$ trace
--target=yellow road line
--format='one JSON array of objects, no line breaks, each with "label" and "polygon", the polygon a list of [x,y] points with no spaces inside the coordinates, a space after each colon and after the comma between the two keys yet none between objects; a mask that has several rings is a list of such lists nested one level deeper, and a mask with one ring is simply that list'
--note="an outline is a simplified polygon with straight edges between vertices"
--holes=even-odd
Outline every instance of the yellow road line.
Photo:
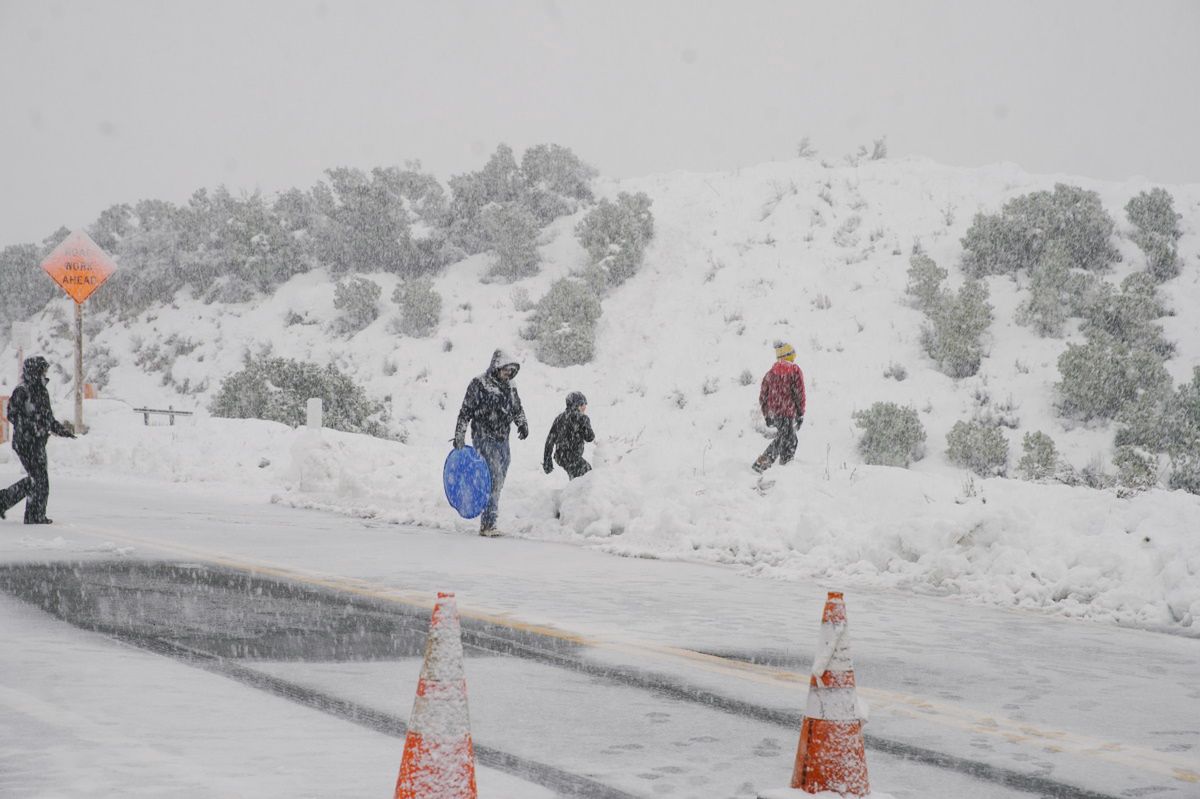
[{"label": "yellow road line", "polygon": [[[861,687],[857,689],[876,710],[881,709],[895,716],[932,722],[949,728],[977,735],[997,737],[1011,743],[1030,743],[1046,750],[1089,756],[1141,772],[1150,772],[1185,782],[1200,783],[1200,762],[1137,746],[1122,744],[1059,730],[1045,729],[1030,724],[904,693]],[[768,685],[807,686],[809,675],[780,668],[745,662],[653,642],[611,639],[577,634],[552,627],[523,622],[506,615],[472,609],[459,605],[461,617],[596,649],[642,657],[651,656],[679,661],[705,672]],[[190,557],[241,571],[269,575],[293,581],[423,609],[432,609],[434,603],[428,593],[390,588],[360,579],[283,566],[259,560],[234,556],[177,543],[142,538],[103,528],[72,525],[72,529],[90,535]]]}]

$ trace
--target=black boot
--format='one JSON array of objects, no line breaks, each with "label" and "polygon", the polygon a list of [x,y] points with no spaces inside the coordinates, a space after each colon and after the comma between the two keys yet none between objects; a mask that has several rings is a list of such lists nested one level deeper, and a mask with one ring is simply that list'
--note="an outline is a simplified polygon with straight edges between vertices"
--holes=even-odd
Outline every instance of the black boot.
[{"label": "black boot", "polygon": [[25,521],[24,524],[52,524],[53,520],[49,518],[43,518],[41,519]]}]

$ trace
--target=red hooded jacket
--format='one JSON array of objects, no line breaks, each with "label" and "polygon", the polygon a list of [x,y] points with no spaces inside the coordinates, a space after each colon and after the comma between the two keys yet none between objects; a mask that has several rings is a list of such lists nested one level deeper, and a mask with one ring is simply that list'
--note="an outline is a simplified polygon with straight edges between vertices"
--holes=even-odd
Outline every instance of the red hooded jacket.
[{"label": "red hooded jacket", "polygon": [[778,360],[762,379],[759,401],[762,412],[765,418],[794,418],[805,415],[806,399],[803,372],[799,366],[784,360]]}]

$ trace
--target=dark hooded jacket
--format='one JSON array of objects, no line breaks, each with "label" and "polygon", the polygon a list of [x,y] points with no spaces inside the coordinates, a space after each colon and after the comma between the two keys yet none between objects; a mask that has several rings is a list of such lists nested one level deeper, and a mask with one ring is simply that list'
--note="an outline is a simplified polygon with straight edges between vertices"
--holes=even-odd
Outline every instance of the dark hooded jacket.
[{"label": "dark hooded jacket", "polygon": [[583,394],[573,391],[567,398],[565,411],[557,416],[552,425],[545,443],[543,465],[548,473],[551,469],[552,453],[561,465],[578,463],[583,460],[584,445],[595,438],[589,417],[579,409],[588,403]]},{"label": "dark hooded jacket", "polygon": [[13,448],[19,452],[30,453],[44,445],[51,434],[72,437],[72,432],[54,418],[46,383],[46,374],[50,365],[43,356],[35,356],[25,360],[22,372],[22,383],[15,388],[8,403],[7,416],[13,427]]},{"label": "dark hooded jacket", "polygon": [[496,375],[500,369],[508,365],[519,372],[520,364],[502,350],[497,349],[494,353],[487,371],[473,379],[467,389],[458,417],[455,436],[457,440],[463,440],[469,424],[473,442],[485,438],[498,441],[507,441],[510,433],[510,426],[515,423],[522,438],[528,435],[528,425],[517,390],[513,383],[516,373],[507,382]]}]

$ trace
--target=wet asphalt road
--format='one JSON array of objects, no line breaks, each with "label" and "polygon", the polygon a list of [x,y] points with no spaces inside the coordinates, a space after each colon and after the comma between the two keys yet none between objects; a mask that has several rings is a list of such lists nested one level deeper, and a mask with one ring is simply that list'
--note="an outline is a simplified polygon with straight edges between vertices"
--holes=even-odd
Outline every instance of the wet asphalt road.
[{"label": "wet asphalt road", "polygon": [[[258,663],[312,663],[386,661],[423,656],[429,613],[416,608],[206,564],[119,560],[109,561],[30,563],[0,567],[0,589],[80,628],[102,633],[389,735],[405,736],[404,718],[256,668]],[[588,661],[572,640],[463,618],[464,645],[469,657],[513,657],[588,675],[592,678],[796,731],[801,713],[780,711],[684,685],[668,675]],[[1030,795],[1068,799],[1106,799],[1107,795],[869,735],[868,748]],[[551,789],[562,796],[592,799],[623,799],[636,795],[556,766],[492,747],[476,745],[478,762]],[[804,662],[772,663],[773,653],[721,653],[805,670]]]}]

